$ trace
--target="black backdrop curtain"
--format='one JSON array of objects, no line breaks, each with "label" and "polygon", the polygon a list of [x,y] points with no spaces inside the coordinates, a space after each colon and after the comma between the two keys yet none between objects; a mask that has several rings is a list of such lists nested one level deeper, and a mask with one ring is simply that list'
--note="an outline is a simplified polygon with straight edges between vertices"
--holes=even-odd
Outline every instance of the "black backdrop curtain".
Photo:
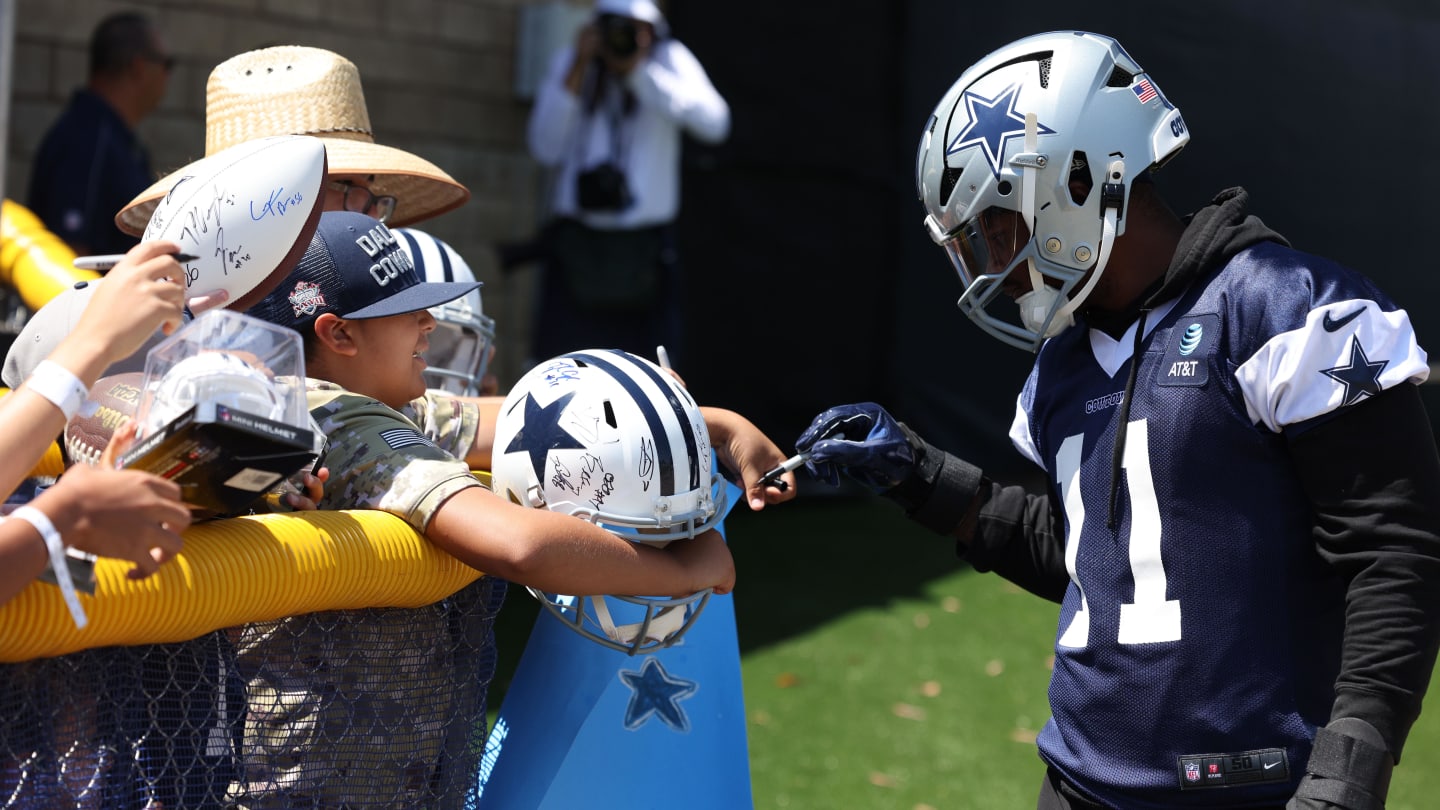
[{"label": "black backdrop curtain", "polygon": [[985,336],[954,309],[960,286],[944,255],[925,237],[913,188],[913,160],[921,126],[940,97],[966,66],[996,47],[1033,32],[1078,27],[1117,37],[1186,116],[1193,142],[1157,179],[1177,212],[1193,211],[1223,186],[1246,185],[1256,213],[1301,249],[1338,259],[1371,275],[1411,312],[1424,346],[1440,347],[1438,234],[1440,157],[1434,142],[1440,130],[1440,10],[1427,3],[1221,0],[1207,3],[1142,2],[979,4],[938,0],[827,2],[675,2],[668,7],[674,31],[697,55],[732,106],[734,127],[727,144],[686,147],[680,235],[689,294],[682,373],[700,401],[732,407],[750,417],[787,449],[816,412],[834,403],[874,399],[937,443],[1001,473],[1023,469],[1005,437],[1030,356]]}]

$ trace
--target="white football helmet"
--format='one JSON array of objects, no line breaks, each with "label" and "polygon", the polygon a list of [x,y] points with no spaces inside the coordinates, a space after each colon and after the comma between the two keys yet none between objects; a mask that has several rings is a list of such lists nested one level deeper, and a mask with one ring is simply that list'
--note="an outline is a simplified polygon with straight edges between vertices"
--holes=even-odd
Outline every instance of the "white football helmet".
[{"label": "white football helmet", "polygon": [[[1105,268],[1116,237],[1124,233],[1127,202],[1135,177],[1170,160],[1190,139],[1180,113],[1115,39],[1083,32],[1065,31],[1029,36],[993,52],[965,71],[945,94],[923,130],[917,153],[917,193],[927,212],[925,225],[932,239],[947,250],[965,288],[957,306],[989,334],[1009,344],[1035,352],[1043,340],[1065,329]],[[1019,316],[992,313],[1007,275],[1026,263],[1033,291],[1017,299]],[[1000,245],[993,219],[997,214],[1011,219],[1014,240]],[[1089,193],[1072,196],[1071,180],[1089,181]],[[1090,273],[1082,289],[1074,289]]]},{"label": "white football helmet", "polygon": [[[519,380],[504,401],[496,423],[492,477],[493,491],[521,505],[565,513],[586,519],[630,541],[661,546],[691,538],[715,526],[725,516],[725,487],[715,469],[707,429],[697,404],[669,373],[647,360],[619,350],[588,350],[569,353],[538,365]],[[603,645],[632,655],[671,646],[694,624],[710,595],[708,590],[675,599],[639,595],[573,596],[530,589],[531,593],[570,628]]]},{"label": "white football helmet", "polygon": [[[496,332],[495,321],[483,313],[481,294],[478,288],[464,296],[430,309],[438,326],[430,336],[430,348],[424,353],[428,368],[424,371],[429,387],[462,396],[479,395],[482,380],[486,373]],[[397,228],[392,231],[413,261],[420,276],[427,282],[460,282],[476,280],[474,273],[462,257],[447,243],[427,233],[411,228]]]},{"label": "white football helmet", "polygon": [[158,431],[197,403],[213,402],[250,415],[275,420],[284,419],[287,403],[282,388],[270,377],[235,354],[225,351],[205,351],[179,361],[161,377],[154,389],[143,396],[138,418],[137,438],[144,438]]}]

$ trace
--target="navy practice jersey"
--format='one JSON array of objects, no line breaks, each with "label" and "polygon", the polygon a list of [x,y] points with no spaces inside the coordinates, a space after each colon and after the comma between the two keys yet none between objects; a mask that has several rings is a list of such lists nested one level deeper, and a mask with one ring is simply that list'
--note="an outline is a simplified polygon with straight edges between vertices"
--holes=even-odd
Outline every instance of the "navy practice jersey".
[{"label": "navy practice jersey", "polygon": [[[1061,607],[1050,696],[1053,715],[1037,740],[1042,757],[1097,798],[1128,808],[1279,805],[1291,795],[1304,771],[1315,726],[1328,723],[1339,659],[1344,607],[1343,583],[1315,553],[1310,509],[1287,453],[1287,434],[1300,432],[1390,386],[1422,381],[1429,370],[1406,313],[1361,275],[1273,243],[1260,243],[1198,281],[1177,300],[1153,313],[1129,409],[1118,480],[1111,468],[1134,331],[1117,341],[1094,330],[1071,329],[1045,343],[1023,392],[1011,436],[1020,451],[1047,470],[1053,503],[1064,505],[1069,586]],[[1115,527],[1108,526],[1115,494]]]}]

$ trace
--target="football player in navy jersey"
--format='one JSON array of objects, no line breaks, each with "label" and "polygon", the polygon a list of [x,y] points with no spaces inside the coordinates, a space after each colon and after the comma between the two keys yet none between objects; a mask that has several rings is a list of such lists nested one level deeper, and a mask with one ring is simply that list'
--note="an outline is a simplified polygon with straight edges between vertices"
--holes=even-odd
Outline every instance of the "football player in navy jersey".
[{"label": "football player in navy jersey", "polygon": [[917,158],[917,185],[930,235],[949,255],[964,287],[959,307],[989,335],[1037,353],[1009,433],[1016,447],[1047,473],[1044,495],[992,482],[982,470],[928,444],[874,403],[839,406],[819,415],[796,443],[814,475],[834,483],[842,471],[899,503],[911,518],[954,539],[964,559],[1061,604],[1048,722],[1037,741],[1048,771],[1040,790],[1039,808],[1379,808],[1426,690],[1440,638],[1440,459],[1417,388],[1429,370],[1407,313],[1363,275],[1295,249],[1247,211],[1247,192],[1235,187],[1183,220],[1164,204],[1150,176],[1190,139],[1185,121],[1144,70],[1112,39],[1082,32],[1055,32],[1022,39],[987,56],[959,77],[925,125]]}]

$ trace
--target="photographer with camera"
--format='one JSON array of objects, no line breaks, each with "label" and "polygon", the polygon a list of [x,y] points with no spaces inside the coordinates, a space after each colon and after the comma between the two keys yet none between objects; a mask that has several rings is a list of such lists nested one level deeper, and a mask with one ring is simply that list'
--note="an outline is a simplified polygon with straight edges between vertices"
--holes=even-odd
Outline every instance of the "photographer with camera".
[{"label": "photographer with camera", "polygon": [[681,135],[685,132],[706,143],[721,143],[730,131],[730,110],[691,51],[671,36],[659,8],[650,0],[597,0],[594,18],[581,29],[574,45],[558,52],[538,93],[527,131],[531,153],[541,164],[556,169],[550,221],[543,234],[545,268],[530,350],[533,357],[548,357],[593,344],[649,355],[657,344],[680,348],[681,281],[672,228],[678,214]]}]

